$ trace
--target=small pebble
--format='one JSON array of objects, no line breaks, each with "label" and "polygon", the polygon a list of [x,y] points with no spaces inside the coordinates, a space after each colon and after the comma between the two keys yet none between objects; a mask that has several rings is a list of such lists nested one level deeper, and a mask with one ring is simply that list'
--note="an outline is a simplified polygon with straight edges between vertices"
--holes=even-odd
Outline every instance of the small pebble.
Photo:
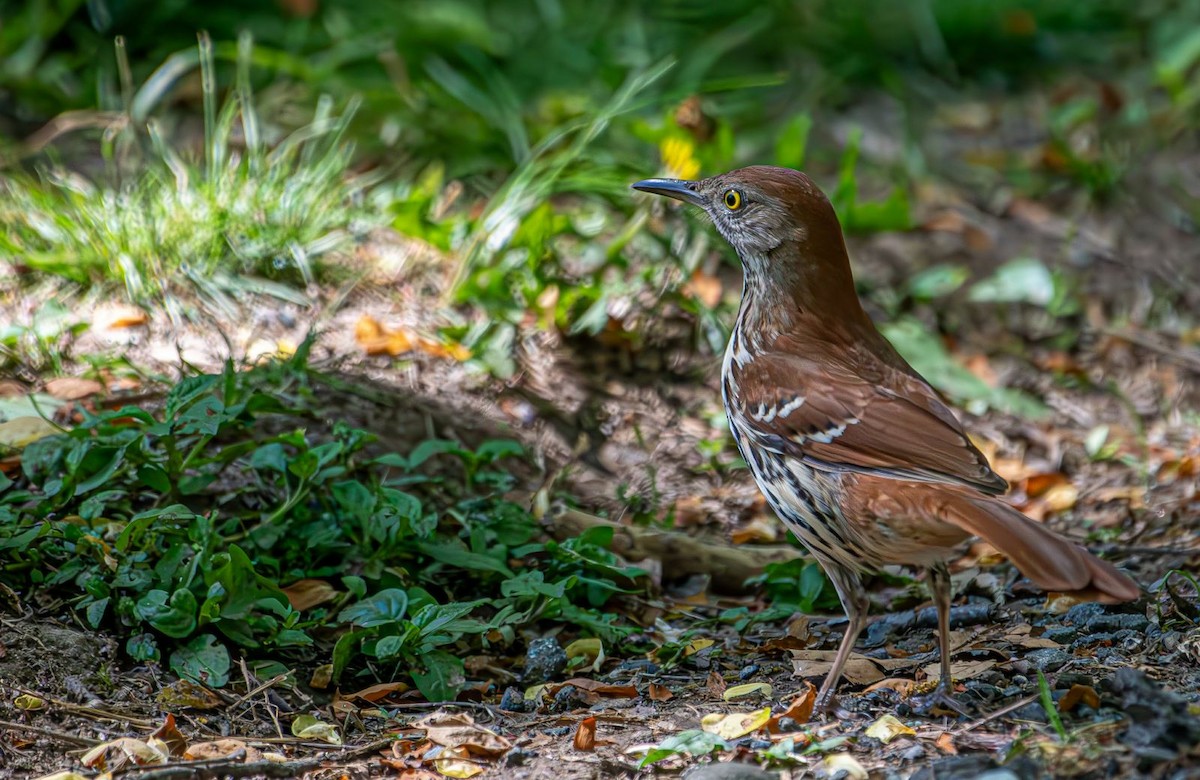
[{"label": "small pebble", "polygon": [[530,642],[526,657],[522,681],[527,684],[536,684],[546,682],[561,674],[567,665],[568,659],[566,654],[555,637],[545,637]]},{"label": "small pebble", "polygon": [[569,733],[571,730],[571,726],[564,726],[560,727],[556,727],[545,729],[542,733],[547,736],[556,737],[563,736]]},{"label": "small pebble", "polygon": [[1039,671],[1056,671],[1072,661],[1074,656],[1063,650],[1056,648],[1038,648],[1026,654],[1025,659]]},{"label": "small pebble", "polygon": [[1067,644],[1075,640],[1078,636],[1078,630],[1072,627],[1066,626],[1054,626],[1046,629],[1041,636],[1046,639],[1062,644]]},{"label": "small pebble", "polygon": [[1085,626],[1085,630],[1092,632],[1116,631],[1122,629],[1130,629],[1136,631],[1144,631],[1149,624],[1149,620],[1144,614],[1130,613],[1117,613],[1115,614],[1100,614],[1088,620]]},{"label": "small pebble", "polygon": [[738,676],[740,680],[745,681],[751,678],[760,671],[760,667],[754,664],[750,664],[742,669],[739,673]]},{"label": "small pebble", "polygon": [[525,711],[525,703],[522,691],[514,687],[508,687],[505,691],[499,704],[501,710],[512,712],[521,712]]},{"label": "small pebble", "polygon": [[1085,625],[1090,621],[1096,618],[1104,615],[1104,607],[1094,601],[1073,606],[1062,616],[1062,622],[1069,625]]}]

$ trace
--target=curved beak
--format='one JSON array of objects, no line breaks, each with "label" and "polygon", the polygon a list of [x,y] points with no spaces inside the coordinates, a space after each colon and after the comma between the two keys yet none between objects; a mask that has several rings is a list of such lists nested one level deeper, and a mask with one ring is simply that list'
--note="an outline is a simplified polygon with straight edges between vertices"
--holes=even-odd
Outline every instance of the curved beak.
[{"label": "curved beak", "polygon": [[706,206],[706,201],[702,196],[691,188],[694,182],[672,179],[653,178],[640,181],[631,185],[632,189],[659,195],[686,202],[701,207]]}]

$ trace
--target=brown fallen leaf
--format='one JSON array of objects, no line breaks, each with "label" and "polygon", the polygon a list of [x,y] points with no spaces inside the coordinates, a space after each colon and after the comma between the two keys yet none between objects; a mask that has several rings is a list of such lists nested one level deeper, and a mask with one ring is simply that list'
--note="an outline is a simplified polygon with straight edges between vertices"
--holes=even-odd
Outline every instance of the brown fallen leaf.
[{"label": "brown fallen leaf", "polygon": [[80,760],[85,767],[111,772],[117,772],[127,767],[164,764],[168,762],[171,753],[163,741],[152,738],[145,741],[129,737],[123,737],[94,746]]},{"label": "brown fallen leaf", "polygon": [[209,760],[227,758],[239,752],[244,750],[243,762],[256,762],[262,760],[262,753],[256,748],[239,739],[226,738],[213,741],[199,743],[189,746],[183,755],[185,760]]},{"label": "brown fallen leaf", "polygon": [[104,386],[98,381],[76,377],[58,377],[45,382],[45,392],[58,400],[69,401],[79,400],[94,395],[99,395],[105,392]]},{"label": "brown fallen leaf", "polygon": [[[951,679],[960,680],[972,679],[996,666],[997,661],[991,659],[951,662]],[[925,666],[923,670],[929,680],[939,680],[941,672],[939,662]]]},{"label": "brown fallen leaf", "polygon": [[203,710],[213,709],[222,706],[222,701],[218,696],[199,684],[184,679],[180,679],[162,688],[156,696],[156,702],[165,709],[169,710],[183,708]]},{"label": "brown fallen leaf", "polygon": [[150,736],[163,742],[168,748],[171,756],[182,756],[188,748],[188,741],[178,729],[173,714],[167,713],[162,724]]},{"label": "brown fallen leaf", "polygon": [[348,699],[360,699],[373,703],[386,699],[389,695],[403,693],[409,690],[410,686],[403,682],[395,681],[372,685],[345,696]]},{"label": "brown fallen leaf", "polygon": [[727,687],[726,682],[720,673],[714,668],[708,676],[706,682],[706,687],[710,693],[717,697],[722,697]]},{"label": "brown fallen leaf", "polygon": [[1068,713],[1072,711],[1080,704],[1085,704],[1094,709],[1098,709],[1100,705],[1100,699],[1095,689],[1090,686],[1075,683],[1058,702],[1058,710],[1062,713]]},{"label": "brown fallen leaf", "polygon": [[816,696],[816,687],[805,681],[805,689],[791,702],[786,710],[781,713],[770,718],[765,726],[770,734],[776,734],[781,731],[780,722],[786,718],[791,720],[798,724],[805,724],[811,719],[814,708]]},{"label": "brown fallen leaf", "polygon": [[778,523],[764,516],[760,515],[751,519],[748,523],[733,530],[730,535],[731,541],[735,544],[760,543],[769,543],[777,541],[780,528]]},{"label": "brown fallen leaf", "polygon": [[620,685],[604,683],[586,678],[572,678],[560,683],[549,684],[548,688],[553,694],[567,686],[572,686],[584,691],[604,697],[621,698],[636,698],[638,694],[636,687],[632,685]]},{"label": "brown fallen leaf", "polygon": [[696,300],[709,309],[715,308],[720,302],[722,294],[722,286],[720,280],[716,277],[708,274],[698,268],[693,273],[688,282],[683,285],[680,292],[685,296]]},{"label": "brown fallen leaf", "polygon": [[325,580],[306,578],[295,582],[282,589],[292,607],[300,612],[333,600],[339,595],[339,591]]},{"label": "brown fallen leaf", "polygon": [[[869,685],[885,678],[884,671],[892,669],[911,667],[912,663],[904,659],[874,659],[854,652],[847,661],[843,673],[848,681],[856,685]],[[835,651],[804,650],[792,652],[792,661],[795,675],[807,678],[826,676],[832,668]]]},{"label": "brown fallen leaf", "polygon": [[333,666],[330,662],[319,666],[315,668],[310,678],[310,686],[316,689],[321,690],[328,688],[332,680]]},{"label": "brown fallen leaf", "polygon": [[590,716],[580,722],[575,733],[573,741],[573,745],[576,750],[589,752],[595,750],[596,740],[596,717]]},{"label": "brown fallen leaf", "polygon": [[466,750],[468,754],[492,758],[502,756],[512,748],[512,743],[503,737],[488,729],[476,724],[470,716],[464,713],[436,712],[417,722],[417,726],[425,730],[427,739],[448,748],[460,748]]},{"label": "brown fallen leaf", "polygon": [[957,755],[958,751],[954,743],[954,738],[950,732],[943,732],[935,741],[935,746],[944,753],[951,755]]},{"label": "brown fallen leaf", "polygon": [[883,679],[866,687],[863,692],[868,693],[885,689],[894,691],[903,696],[911,695],[917,683],[911,679],[891,677]]},{"label": "brown fallen leaf", "polygon": [[664,702],[672,699],[674,695],[666,686],[656,683],[649,683],[647,695],[650,700]]}]

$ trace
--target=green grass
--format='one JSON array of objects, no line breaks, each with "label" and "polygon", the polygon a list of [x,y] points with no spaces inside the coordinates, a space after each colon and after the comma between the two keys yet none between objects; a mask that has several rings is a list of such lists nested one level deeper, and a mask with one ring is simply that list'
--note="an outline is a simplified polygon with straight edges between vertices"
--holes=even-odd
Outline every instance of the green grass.
[{"label": "green grass", "polygon": [[102,147],[108,173],[94,181],[64,168],[46,167],[39,176],[17,174],[0,179],[0,249],[23,266],[83,283],[118,281],[133,301],[152,302],[185,284],[220,303],[242,291],[253,290],[303,300],[295,286],[312,283],[322,273],[321,260],[348,246],[373,217],[362,201],[369,178],[350,175],[353,147],[345,133],[356,109],[354,100],[339,113],[329,98],[319,102],[313,121],[269,147],[250,90],[248,40],[233,95],[219,109],[211,46],[203,36],[198,60],[203,74],[205,134],[201,153],[190,156],[173,149],[153,119],[140,128],[126,117],[110,134]]}]

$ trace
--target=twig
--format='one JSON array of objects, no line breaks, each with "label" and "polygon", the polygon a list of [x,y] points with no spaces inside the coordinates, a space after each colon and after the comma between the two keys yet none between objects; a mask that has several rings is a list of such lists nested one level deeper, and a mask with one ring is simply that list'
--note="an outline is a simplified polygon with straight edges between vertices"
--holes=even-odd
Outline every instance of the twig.
[{"label": "twig", "polygon": [[955,734],[962,734],[970,731],[978,727],[1019,709],[1038,700],[1039,695],[1031,695],[999,709],[959,729]]},{"label": "twig", "polygon": [[20,723],[5,721],[0,721],[0,729],[28,732],[76,745],[90,747],[100,744],[101,740],[92,739],[53,730]]},{"label": "twig", "polygon": [[153,721],[124,715],[117,713],[76,704],[52,697],[40,692],[28,689],[12,683],[0,681],[0,687],[5,687],[21,693],[37,697],[50,704],[72,713],[95,720],[108,720],[127,724],[143,728],[156,728],[159,724]]},{"label": "twig", "polygon": [[1193,352],[1183,347],[1160,342],[1153,337],[1146,334],[1126,329],[1110,328],[1102,328],[1101,331],[1107,335],[1122,339],[1156,352],[1175,363],[1191,370],[1200,372],[1200,355]]},{"label": "twig", "polygon": [[243,762],[236,759],[241,750],[225,758],[181,763],[167,766],[133,766],[118,776],[136,778],[140,780],[214,780],[226,778],[242,778],[256,776],[279,778],[296,777],[319,768],[326,762],[352,760],[371,754],[389,746],[395,739],[389,738],[331,754],[323,753],[316,756],[293,761],[279,762],[267,761]]}]

